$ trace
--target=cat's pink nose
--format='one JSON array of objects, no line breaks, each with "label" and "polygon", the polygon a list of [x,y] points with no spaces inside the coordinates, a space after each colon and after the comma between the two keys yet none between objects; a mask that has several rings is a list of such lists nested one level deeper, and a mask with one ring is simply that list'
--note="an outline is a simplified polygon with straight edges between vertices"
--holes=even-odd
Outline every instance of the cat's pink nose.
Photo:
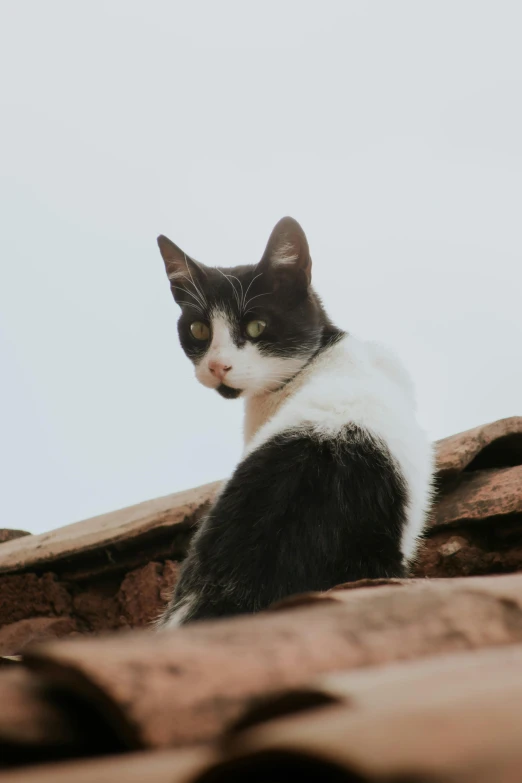
[{"label": "cat's pink nose", "polygon": [[208,366],[211,373],[217,378],[221,381],[223,381],[228,371],[232,369],[232,367],[228,366],[221,362],[217,361],[209,361]]}]

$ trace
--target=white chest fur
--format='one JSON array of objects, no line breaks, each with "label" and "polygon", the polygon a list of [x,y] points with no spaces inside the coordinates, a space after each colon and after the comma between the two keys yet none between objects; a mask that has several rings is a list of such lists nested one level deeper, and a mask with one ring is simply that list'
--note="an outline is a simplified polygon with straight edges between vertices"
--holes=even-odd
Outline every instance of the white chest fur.
[{"label": "white chest fur", "polygon": [[302,385],[306,383],[309,375],[306,369],[297,375],[294,379],[278,390],[257,395],[247,396],[245,400],[243,429],[244,447],[246,451],[257,433],[262,429],[264,425],[272,419],[285,403],[291,404],[291,400]]}]

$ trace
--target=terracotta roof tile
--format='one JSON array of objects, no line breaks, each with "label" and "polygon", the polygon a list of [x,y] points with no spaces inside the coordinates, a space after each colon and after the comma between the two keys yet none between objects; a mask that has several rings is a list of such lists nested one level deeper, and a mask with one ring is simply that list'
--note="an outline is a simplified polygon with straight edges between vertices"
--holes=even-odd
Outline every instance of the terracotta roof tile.
[{"label": "terracotta roof tile", "polygon": [[230,725],[224,737],[227,743],[238,733],[274,719],[299,713],[324,705],[345,705],[358,710],[362,709],[393,708],[402,709],[406,706],[419,704],[418,683],[423,689],[429,681],[437,684],[429,698],[445,701],[456,695],[459,699],[481,693],[494,695],[502,684],[516,681],[522,677],[522,644],[446,654],[416,660],[335,673],[311,679],[303,686],[292,689],[288,688],[278,693],[253,699],[237,720]]},{"label": "terracotta roof tile", "polygon": [[[105,547],[148,536],[156,531],[170,528],[187,520],[212,499],[222,482],[210,484],[163,497],[59,528],[48,533],[27,537],[24,531],[0,531],[0,541],[6,541],[0,550],[0,573],[7,573],[36,568],[41,570],[44,566],[69,559],[80,553],[85,554],[94,549]],[[513,417],[489,424],[443,439],[437,443],[437,459],[439,475],[444,478],[454,477],[467,468],[505,467],[522,464],[522,417]],[[5,540],[15,536],[14,540]]]},{"label": "terracotta roof tile", "polygon": [[60,702],[46,689],[38,678],[18,664],[0,671],[0,749],[0,766],[21,761],[25,763],[51,758],[58,758],[85,753],[87,747],[101,748],[103,744],[95,740],[97,732],[85,732],[89,725],[73,714],[64,711]]},{"label": "terracotta roof tile", "polygon": [[56,764],[50,764],[2,773],[2,783],[94,783],[114,783],[120,781],[127,783],[190,783],[198,772],[208,763],[209,750],[202,748],[173,751],[163,751],[135,753]]},{"label": "terracotta roof tile", "polygon": [[48,564],[67,559],[80,553],[84,554],[93,550],[127,542],[136,539],[142,539],[161,529],[170,529],[174,526],[190,520],[198,510],[208,502],[220,486],[220,481],[193,489],[170,495],[59,528],[48,533],[16,539],[3,544],[0,550],[0,574],[30,569],[41,569]]},{"label": "terracotta roof tile", "polygon": [[[521,720],[522,716],[522,647],[445,656],[323,678],[303,691],[295,691],[251,711],[221,742],[221,757],[197,779],[198,783],[247,781],[255,771],[257,780],[269,781],[276,771],[285,770],[287,780],[297,779],[303,769],[314,770],[314,780],[330,780],[331,769],[360,776],[357,780],[470,780],[482,765],[490,769],[522,770]],[[317,708],[317,695],[323,696],[323,707]],[[310,708],[304,711],[304,696],[308,696]],[[291,697],[297,709],[293,713]],[[494,776],[492,782],[503,778]]]},{"label": "terracotta roof tile", "polygon": [[420,551],[415,570],[416,575],[446,577],[508,572],[522,570],[522,417],[514,417],[480,427],[445,439],[437,444],[439,472],[439,482],[436,500],[424,547]]},{"label": "terracotta roof tile", "polygon": [[[326,781],[439,781],[472,780],[477,771],[484,767],[497,771],[490,783],[502,781],[503,767],[506,760],[510,775],[515,765],[522,772],[521,726],[522,722],[522,685],[503,680],[495,692],[459,693],[458,686],[452,694],[439,695],[435,676],[428,676],[425,682],[415,682],[418,701],[358,710],[345,706],[334,706],[271,721],[239,734],[235,743],[229,741],[221,759],[209,771],[195,778],[198,783],[237,783],[244,781],[298,780],[306,773],[309,780]],[[405,691],[409,685],[405,677]]]},{"label": "terracotta roof tile", "polygon": [[18,530],[14,529],[0,529],[0,543],[4,543],[15,539],[30,535],[27,531]]},{"label": "terracotta roof tile", "polygon": [[511,417],[465,431],[438,441],[436,450],[438,471],[440,477],[445,479],[456,475],[468,467],[476,460],[477,466],[484,467],[513,465],[522,463],[522,417]]},{"label": "terracotta roof tile", "polygon": [[[482,573],[522,571],[522,418],[511,418],[438,442],[439,485],[432,523],[416,567],[416,575],[461,577],[448,579],[362,580],[321,593],[293,596],[259,615],[191,626],[167,633],[121,631],[122,627],[145,625],[158,613],[177,577],[179,565],[198,519],[219,487],[218,482],[46,533],[0,544],[0,655],[25,651],[22,660],[0,656],[0,766],[49,761],[47,765],[10,772],[2,780],[36,781],[139,780],[179,783],[246,780],[307,779],[447,783],[522,781],[522,690],[522,573],[503,576],[473,576]],[[96,633],[119,628],[117,634],[26,644],[47,635]],[[69,757],[84,758],[55,765],[54,761]],[[191,744],[189,753],[172,749]]]},{"label": "terracotta roof tile", "polygon": [[417,581],[409,587],[386,586],[356,590],[340,590],[331,594],[332,600],[250,617],[195,625],[158,635],[148,633],[120,634],[109,639],[68,640],[47,643],[27,653],[28,664],[46,680],[70,690],[107,714],[121,737],[130,747],[164,747],[211,740],[221,732],[228,721],[235,719],[248,700],[262,693],[302,684],[317,674],[453,651],[522,642],[522,575],[466,580]]},{"label": "terracotta roof tile", "polygon": [[71,635],[78,632],[78,626],[72,618],[67,617],[33,617],[17,621],[9,624],[0,629],[0,654],[15,651],[22,652],[26,646],[35,641],[42,641],[46,639],[58,638]]},{"label": "terracotta roof tile", "polygon": [[463,475],[460,481],[454,489],[441,497],[435,509],[435,526],[454,525],[458,523],[480,521],[490,518],[522,513],[522,465],[490,471],[482,470]]}]

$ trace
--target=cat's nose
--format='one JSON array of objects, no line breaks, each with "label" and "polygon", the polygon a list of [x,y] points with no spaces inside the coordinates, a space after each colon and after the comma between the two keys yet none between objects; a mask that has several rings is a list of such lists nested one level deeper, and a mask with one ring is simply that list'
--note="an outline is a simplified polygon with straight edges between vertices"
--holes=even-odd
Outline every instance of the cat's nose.
[{"label": "cat's nose", "polygon": [[217,378],[221,381],[223,381],[228,371],[229,371],[233,368],[218,361],[209,361],[208,366],[211,373]]}]

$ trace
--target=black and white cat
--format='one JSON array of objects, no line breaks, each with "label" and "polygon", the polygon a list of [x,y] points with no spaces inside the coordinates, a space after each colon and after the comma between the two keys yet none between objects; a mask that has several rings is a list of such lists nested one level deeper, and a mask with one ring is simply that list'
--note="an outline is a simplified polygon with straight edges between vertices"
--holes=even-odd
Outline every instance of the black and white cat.
[{"label": "black and white cat", "polygon": [[299,224],[287,216],[275,226],[260,263],[224,269],[207,267],[188,257],[164,235],[157,238],[175,300],[182,309],[177,328],[182,347],[195,366],[197,380],[227,398],[245,398],[244,455],[194,537],[173,596],[159,623],[162,628],[198,620],[258,611],[291,594],[328,588],[360,578],[403,577],[414,556],[430,502],[433,467],[432,447],[416,420],[412,383],[402,366],[388,350],[375,343],[361,341],[333,326],[311,284],[311,260],[307,240]]}]

